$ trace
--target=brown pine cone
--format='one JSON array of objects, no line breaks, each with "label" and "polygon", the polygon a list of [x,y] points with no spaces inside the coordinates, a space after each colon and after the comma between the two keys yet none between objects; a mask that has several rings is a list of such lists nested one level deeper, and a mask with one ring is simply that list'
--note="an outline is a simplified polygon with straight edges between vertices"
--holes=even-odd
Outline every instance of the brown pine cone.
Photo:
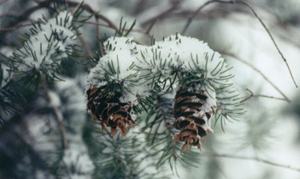
[{"label": "brown pine cone", "polygon": [[87,107],[89,111],[92,115],[94,119],[99,120],[103,128],[104,127],[110,127],[111,129],[111,134],[114,136],[118,127],[122,135],[126,134],[129,128],[133,126],[135,122],[134,121],[131,114],[132,106],[131,102],[124,103],[120,102],[120,97],[119,95],[111,96],[104,96],[104,94],[101,89],[94,86],[90,86],[90,87],[87,91],[87,99],[88,97]]},{"label": "brown pine cone", "polygon": [[175,98],[174,111],[175,122],[173,126],[180,131],[175,134],[175,141],[178,142],[178,141],[185,142],[182,147],[182,151],[186,151],[190,149],[190,146],[197,146],[199,149],[201,146],[201,138],[207,135],[208,132],[212,132],[212,130],[209,126],[209,121],[213,114],[215,105],[214,103],[210,104],[209,100],[209,95],[202,90],[199,92],[191,92],[182,88],[177,91]]}]

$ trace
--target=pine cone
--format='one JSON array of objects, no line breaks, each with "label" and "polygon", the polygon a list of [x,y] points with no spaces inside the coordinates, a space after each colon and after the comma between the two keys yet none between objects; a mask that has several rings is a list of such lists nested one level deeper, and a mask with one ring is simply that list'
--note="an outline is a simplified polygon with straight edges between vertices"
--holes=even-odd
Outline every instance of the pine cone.
[{"label": "pine cone", "polygon": [[101,90],[105,87],[100,87],[98,88],[93,85],[87,90],[87,94],[88,100],[87,107],[94,119],[99,120],[103,128],[104,127],[110,127],[112,136],[114,136],[116,132],[116,129],[119,128],[122,135],[126,134],[128,129],[134,125],[134,121],[131,115],[132,106],[131,102],[123,103],[125,102],[120,102],[120,99],[121,95],[119,94],[113,94],[111,95],[107,94]]},{"label": "pine cone", "polygon": [[182,147],[182,151],[186,151],[190,149],[191,146],[196,146],[201,149],[201,141],[202,137],[206,136],[208,132],[213,132],[209,125],[209,121],[214,113],[215,103],[211,100],[209,96],[203,89],[198,92],[192,92],[182,88],[177,91],[175,98],[174,111],[175,122],[174,123],[174,127],[180,131],[175,134],[175,142],[181,141],[186,143]]}]

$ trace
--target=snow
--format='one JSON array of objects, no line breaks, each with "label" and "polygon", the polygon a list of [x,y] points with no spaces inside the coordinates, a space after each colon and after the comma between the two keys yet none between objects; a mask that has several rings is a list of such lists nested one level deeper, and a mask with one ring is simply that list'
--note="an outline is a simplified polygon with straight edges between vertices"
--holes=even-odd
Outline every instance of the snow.
[{"label": "snow", "polygon": [[[297,131],[296,126],[288,116],[282,112],[284,107],[289,107],[285,102],[262,98],[259,100],[255,100],[254,109],[248,107],[246,115],[240,121],[229,123],[225,126],[225,133],[215,134],[222,143],[218,142],[221,147],[216,148],[217,151],[234,154],[238,152],[242,156],[255,156],[255,154],[260,154],[262,158],[283,164],[289,164],[296,167],[299,162],[299,146],[295,146],[294,136],[290,139],[292,135],[296,135]],[[239,58],[255,66],[286,94],[290,97],[300,91],[294,87],[287,70],[270,39],[257,20],[248,14],[240,13],[233,13],[225,18],[223,17],[195,22],[197,25],[192,30],[193,35],[208,42],[211,47],[217,51],[228,52],[235,55]],[[269,178],[296,178],[300,175],[296,172],[284,169],[256,163],[257,162],[224,159],[222,167],[227,178],[267,178],[262,176],[262,172],[268,170],[275,175]],[[245,140],[251,140],[241,136],[245,133],[246,129],[243,121],[248,120],[255,120],[258,114],[262,114],[266,113],[261,120],[269,120],[277,125],[269,125],[269,130],[272,130],[272,135],[266,151],[247,151],[235,148],[237,146]],[[288,31],[284,28],[277,27],[273,16],[263,14],[259,10],[258,13],[267,24],[279,46],[289,62],[297,82],[299,79],[299,70],[297,70],[300,64],[298,58],[300,53],[299,48],[294,45],[289,41],[278,36],[277,31],[281,32],[282,37],[288,36],[294,39],[297,38],[296,32]],[[234,59],[227,57],[226,59],[230,64],[234,65],[235,80],[239,83],[258,94],[264,94],[276,96],[281,96],[268,83],[253,70]],[[263,122],[257,121],[256,125],[262,125]],[[245,176],[245,172],[248,172],[249,176]],[[284,1],[280,3],[288,3]],[[257,131],[254,127],[253,131]]]},{"label": "snow", "polygon": [[24,44],[24,46],[17,51],[16,50],[11,58],[16,58],[20,60],[20,69],[25,71],[29,70],[33,68],[37,69],[41,69],[43,68],[47,70],[53,66],[59,65],[62,59],[67,57],[72,51],[71,46],[75,44],[76,37],[75,33],[72,28],[72,22],[73,18],[71,14],[66,11],[62,11],[54,18],[50,19],[46,22],[42,22],[40,26],[38,24],[36,29],[35,27],[36,32],[30,32],[30,36],[28,40]]},{"label": "snow", "polygon": [[[218,88],[235,83],[230,79],[223,79],[224,76],[230,76],[231,74],[230,67],[225,62],[221,55],[210,48],[206,43],[195,38],[183,36],[178,34],[165,37],[163,41],[157,41],[153,46],[148,46],[136,43],[132,38],[122,37],[110,37],[104,44],[106,54],[100,59],[98,64],[91,70],[88,79],[90,85],[101,86],[106,84],[108,80],[104,77],[108,74],[111,80],[124,81],[125,83],[133,94],[125,94],[124,100],[130,101],[134,100],[134,96],[141,95],[150,94],[149,84],[151,80],[151,75],[156,74],[161,74],[162,78],[167,81],[166,86],[171,85],[171,80],[166,80],[172,75],[173,67],[179,67],[183,68],[183,71],[193,71],[199,78],[203,78],[203,71],[206,75],[206,79],[210,79],[223,82],[221,83],[215,83],[213,88]],[[209,94],[212,99],[210,102],[209,106],[214,105],[215,107],[217,97],[223,97],[228,95],[228,90],[224,91],[216,91],[211,88],[207,88]],[[113,64],[117,73],[108,73],[109,69],[109,64]],[[134,79],[139,82],[135,84],[127,84],[126,82]],[[233,87],[230,89],[238,93],[238,91]],[[169,64],[165,66],[160,66],[163,63]],[[146,78],[139,77],[144,75]],[[174,85],[176,90],[177,83]],[[199,86],[199,90],[203,89]],[[165,88],[162,85],[161,89]],[[225,108],[228,109],[233,106]]]}]

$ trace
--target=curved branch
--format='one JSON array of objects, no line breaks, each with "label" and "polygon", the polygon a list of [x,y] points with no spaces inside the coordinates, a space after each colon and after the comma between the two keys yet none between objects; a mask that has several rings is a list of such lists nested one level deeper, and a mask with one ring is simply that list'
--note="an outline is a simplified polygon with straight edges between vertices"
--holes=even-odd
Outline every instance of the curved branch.
[{"label": "curved branch", "polygon": [[150,31],[155,24],[158,20],[163,18],[167,16],[172,12],[174,11],[181,5],[182,1],[176,1],[172,3],[171,2],[171,6],[169,8],[155,16],[156,17],[153,17],[143,22],[142,21],[142,26],[146,26],[146,25],[150,24],[148,28],[147,32],[151,32]]},{"label": "curved branch", "polygon": [[[99,26],[105,27],[111,29],[113,28],[108,25],[97,22],[87,21],[86,22],[82,22],[86,24],[95,25],[96,27]],[[139,33],[140,34],[150,37],[150,35],[145,32],[141,29],[132,29],[131,32]],[[125,28],[126,32],[127,31],[130,30]]]},{"label": "curved branch", "polygon": [[[23,13],[21,15],[17,16],[10,14],[4,14],[0,15],[0,17],[12,17],[17,19],[10,24],[9,23],[9,27],[3,28],[1,28],[1,31],[6,31],[13,30],[20,26],[19,23],[20,23],[27,20],[30,16],[33,13],[43,8],[52,9],[50,6],[51,1],[42,1],[40,2],[36,2],[39,4],[36,6],[32,7],[28,9]],[[82,4],[82,6],[81,7],[88,12],[94,15],[96,19],[100,19],[104,21],[109,27],[115,30],[118,30],[117,26],[111,21],[106,17],[98,13],[94,10],[87,4]],[[70,1],[65,1],[66,4],[72,7],[78,7],[80,4],[81,3]]]},{"label": "curved branch", "polygon": [[[104,21],[104,22],[108,24],[107,25],[115,30],[118,30],[118,27],[110,20],[106,17],[102,15],[95,11],[92,7],[87,4],[82,4],[81,8],[82,8],[88,12],[94,15],[96,19],[100,19]],[[78,7],[81,3],[76,2],[72,1],[65,1],[66,4],[72,7]]]},{"label": "curved branch", "polygon": [[234,58],[231,59],[234,59],[244,64],[256,72],[267,82],[279,93],[280,93],[282,97],[283,97],[285,101],[290,102],[292,101],[287,97],[283,91],[278,88],[280,87],[278,87],[263,73],[257,68],[255,66],[248,62],[239,58],[235,55],[231,53],[225,52],[219,52],[222,53],[224,55],[230,56]]},{"label": "curved branch", "polygon": [[192,22],[193,20],[202,9],[209,5],[213,3],[234,4],[240,4],[248,8],[253,14],[262,26],[267,33],[275,47],[280,56],[284,62],[287,68],[291,78],[296,88],[298,88],[298,86],[293,75],[289,65],[286,58],[283,54],[273,36],[270,31],[266,25],[260,17],[252,7],[247,3],[241,0],[238,1],[234,0],[225,1],[223,0],[210,0],[212,1],[208,1],[202,5],[192,14],[190,18],[188,18],[187,22],[183,30],[182,29],[182,34],[184,34]]}]

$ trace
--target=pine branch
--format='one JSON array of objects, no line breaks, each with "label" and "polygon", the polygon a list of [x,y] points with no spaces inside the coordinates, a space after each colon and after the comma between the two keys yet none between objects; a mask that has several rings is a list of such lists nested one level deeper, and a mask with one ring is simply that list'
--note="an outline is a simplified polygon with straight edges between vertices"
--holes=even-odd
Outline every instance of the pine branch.
[{"label": "pine branch", "polygon": [[[2,27],[0,28],[0,32],[4,32],[0,35],[5,35],[5,33],[10,32],[19,28],[20,27],[25,27],[30,25],[22,22],[27,21],[30,16],[30,15],[39,10],[45,8],[49,10],[55,11],[55,10],[52,6],[51,8],[52,2],[47,0],[46,0],[44,1],[36,1],[37,5],[32,7],[28,9],[20,15],[17,16],[13,14],[4,14],[0,15],[0,17],[4,18],[7,17],[12,17],[17,20],[11,22],[8,26],[9,27]],[[104,15],[100,14],[87,4],[77,2],[69,1],[64,1],[65,4],[71,7],[79,8],[77,7],[79,7],[90,13],[94,15],[97,20],[101,20],[105,22],[109,28],[113,28],[116,32],[118,29],[116,25],[106,17]]]},{"label": "pine branch", "polygon": [[64,11],[56,15],[55,18],[49,19],[44,18],[40,19],[37,23],[33,24],[28,33],[25,34],[25,40],[24,44],[22,48],[18,49],[9,57],[12,62],[14,62],[14,70],[16,71],[25,72],[34,69],[52,78],[57,78],[57,74],[59,70],[62,60],[63,60],[70,56],[75,52],[77,47],[76,42],[77,37],[75,32],[77,29],[73,21],[74,16],[70,15],[68,12]]},{"label": "pine branch", "polygon": [[[117,125],[114,125],[113,116],[110,112],[109,100],[114,100],[115,103],[119,103],[120,96],[126,102],[133,98],[140,103],[141,107],[148,114],[142,122],[145,125],[143,129],[146,130],[148,143],[155,149],[160,156],[158,165],[161,165],[169,161],[171,163],[177,159],[191,164],[190,157],[179,154],[179,146],[173,141],[184,141],[186,137],[180,137],[180,135],[194,134],[194,128],[184,130],[186,126],[173,131],[176,120],[180,121],[184,116],[188,114],[187,121],[198,120],[198,126],[197,130],[201,130],[201,137],[196,135],[187,143],[182,146],[182,150],[188,149],[192,140],[195,141],[191,144],[201,147],[200,139],[206,135],[208,131],[212,131],[208,122],[212,115],[215,115],[222,124],[224,119],[235,119],[242,114],[243,110],[240,101],[240,95],[232,80],[233,76],[231,70],[233,68],[228,66],[218,53],[216,53],[201,41],[176,34],[168,37],[150,47],[138,44],[129,38],[121,37],[114,37],[107,40],[104,44],[104,48],[106,55],[101,58],[96,66],[91,71],[89,76],[88,103],[89,109],[95,118],[105,125],[111,127],[113,134]],[[159,97],[169,94],[171,98],[165,101]],[[178,103],[177,107],[171,107],[174,101]],[[138,90],[134,88],[137,84],[140,86]],[[112,97],[107,97],[103,94],[108,94]],[[149,102],[147,97],[152,97]],[[127,63],[120,63],[125,60]],[[185,109],[190,111],[180,111]],[[178,115],[175,120],[174,115]],[[107,100],[107,108],[105,101]],[[180,100],[183,100],[180,105]],[[175,93],[179,95],[174,96]]]},{"label": "pine branch", "polygon": [[[118,136],[112,137],[109,132],[104,129],[106,128],[100,129],[94,126],[90,126],[87,130],[91,136],[88,138],[91,140],[89,145],[91,145],[91,154],[95,160],[96,168],[94,177],[101,178],[125,178],[123,179],[142,178],[148,179],[157,178],[162,178],[163,174],[150,172],[155,167],[153,163],[153,156],[149,155],[150,153],[143,140],[143,134],[136,128],[132,130],[124,137]],[[94,143],[96,139],[97,143]]]}]

